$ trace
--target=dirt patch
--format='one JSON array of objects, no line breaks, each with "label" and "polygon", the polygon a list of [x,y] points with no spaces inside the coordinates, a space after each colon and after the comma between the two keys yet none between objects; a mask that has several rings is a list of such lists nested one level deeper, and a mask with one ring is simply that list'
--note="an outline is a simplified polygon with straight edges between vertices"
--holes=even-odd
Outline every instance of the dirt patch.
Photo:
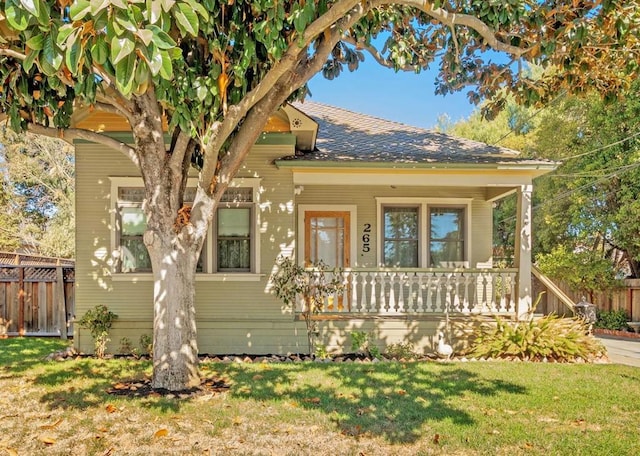
[{"label": "dirt patch", "polygon": [[220,379],[203,379],[199,386],[184,390],[178,391],[172,391],[160,388],[157,389],[152,387],[150,378],[144,378],[146,379],[121,382],[116,383],[106,391],[109,395],[124,396],[134,398],[157,397],[161,397],[181,399],[187,399],[207,394],[213,394],[226,392],[231,386]]}]

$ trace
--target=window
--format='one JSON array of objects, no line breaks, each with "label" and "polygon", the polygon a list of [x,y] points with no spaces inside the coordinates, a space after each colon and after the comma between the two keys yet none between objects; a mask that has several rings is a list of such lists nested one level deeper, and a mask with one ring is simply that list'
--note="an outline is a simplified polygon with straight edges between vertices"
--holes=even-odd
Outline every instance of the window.
[{"label": "window", "polygon": [[454,207],[429,207],[429,225],[430,229],[429,248],[430,267],[438,267],[444,265],[454,265],[465,260],[464,249],[464,208]]},{"label": "window", "polygon": [[[252,178],[234,180],[234,185],[245,185],[230,187],[220,201],[214,224],[210,229],[197,266],[197,271],[205,273],[227,272],[232,273],[256,273],[258,261],[258,234],[255,208],[259,179]],[[112,237],[116,259],[114,271],[122,273],[151,273],[151,262],[142,238],[146,229],[146,219],[141,207],[145,196],[140,178],[116,178],[112,179],[112,195],[118,195],[112,203],[116,229]],[[188,201],[195,197],[195,189],[189,188],[184,197]]]},{"label": "window", "polygon": [[384,238],[383,243],[384,265],[402,267],[418,267],[419,249],[419,207],[383,207],[383,232]]},{"label": "window", "polygon": [[468,227],[466,223],[470,213],[470,200],[401,198],[378,198],[378,204],[381,227],[379,237],[380,247],[379,262],[388,267],[457,267],[466,265],[468,261]]},{"label": "window", "polygon": [[238,271],[251,272],[253,263],[252,256],[252,239],[254,235],[253,225],[253,192],[251,188],[242,187],[229,189],[223,196],[217,211],[216,228],[217,249],[215,253],[216,257],[216,271]]}]

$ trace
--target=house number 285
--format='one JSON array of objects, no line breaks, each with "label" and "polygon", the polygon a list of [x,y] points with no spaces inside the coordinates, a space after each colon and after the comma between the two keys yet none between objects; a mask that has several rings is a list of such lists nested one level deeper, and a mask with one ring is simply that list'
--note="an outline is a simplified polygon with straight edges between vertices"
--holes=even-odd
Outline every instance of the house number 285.
[{"label": "house number 285", "polygon": [[370,242],[371,224],[367,223],[365,223],[363,228],[362,243],[362,250],[365,254],[366,253],[370,251]]}]

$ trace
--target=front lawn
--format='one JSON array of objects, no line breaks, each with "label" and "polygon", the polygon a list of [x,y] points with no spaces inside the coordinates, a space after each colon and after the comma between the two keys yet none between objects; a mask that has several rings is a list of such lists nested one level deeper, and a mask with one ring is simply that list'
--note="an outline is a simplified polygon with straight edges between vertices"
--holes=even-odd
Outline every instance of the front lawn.
[{"label": "front lawn", "polygon": [[152,395],[144,398],[109,395],[106,391],[122,380],[141,379],[150,374],[150,362],[120,359],[100,360],[84,358],[59,362],[42,360],[48,354],[67,345],[56,339],[8,339],[0,341],[0,454],[140,454],[300,455],[487,454],[590,454],[640,455],[640,368],[607,365],[488,362],[340,364],[336,363],[230,364],[202,363],[203,374],[231,385],[227,391],[203,394],[189,399],[175,399]]}]

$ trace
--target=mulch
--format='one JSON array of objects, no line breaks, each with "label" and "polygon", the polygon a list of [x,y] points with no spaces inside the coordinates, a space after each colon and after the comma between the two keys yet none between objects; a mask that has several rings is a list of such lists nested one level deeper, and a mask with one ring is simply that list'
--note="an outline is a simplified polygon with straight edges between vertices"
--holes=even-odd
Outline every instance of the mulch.
[{"label": "mulch", "polygon": [[218,394],[227,391],[231,386],[221,379],[204,378],[199,386],[184,390],[178,391],[172,391],[160,388],[152,388],[150,377],[140,380],[125,381],[116,383],[110,388],[105,391],[109,394],[119,396],[124,396],[133,398],[160,397],[171,399],[187,399],[209,394]]}]

